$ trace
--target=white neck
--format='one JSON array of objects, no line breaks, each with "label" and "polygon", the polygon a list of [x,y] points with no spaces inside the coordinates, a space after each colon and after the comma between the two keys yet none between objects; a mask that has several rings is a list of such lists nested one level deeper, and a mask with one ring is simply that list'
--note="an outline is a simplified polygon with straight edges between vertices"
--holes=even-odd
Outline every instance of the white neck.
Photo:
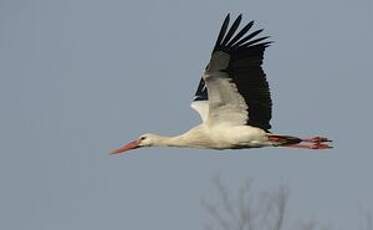
[{"label": "white neck", "polygon": [[205,148],[209,142],[210,141],[206,139],[205,135],[201,135],[201,131],[199,130],[194,130],[192,129],[185,133],[177,136],[172,137],[168,137],[164,136],[154,135],[153,140],[153,146],[161,146],[180,147],[184,147],[201,148]]},{"label": "white neck", "polygon": [[153,143],[154,146],[161,146],[178,147],[191,147],[190,144],[183,135],[181,135],[173,137],[163,136],[157,135],[156,138],[152,137],[154,138]]}]

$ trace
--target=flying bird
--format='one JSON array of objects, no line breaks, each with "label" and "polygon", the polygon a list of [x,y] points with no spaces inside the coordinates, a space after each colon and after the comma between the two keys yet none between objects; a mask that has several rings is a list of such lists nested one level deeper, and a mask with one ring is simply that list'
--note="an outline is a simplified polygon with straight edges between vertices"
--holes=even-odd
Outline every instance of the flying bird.
[{"label": "flying bird", "polygon": [[318,136],[310,138],[301,138],[293,136],[272,133],[270,122],[272,115],[272,103],[270,91],[266,76],[262,68],[264,51],[273,42],[268,40],[269,36],[257,37],[264,29],[251,31],[255,21],[250,21],[238,31],[243,15],[238,16],[230,26],[230,14],[228,14],[223,22],[211,55],[210,61],[200,79],[191,107],[200,114],[202,123],[180,135],[169,137],[152,134],[143,134],[135,140],[123,146],[113,150],[110,154],[116,154],[143,147],[160,146],[183,147],[213,149],[217,150],[268,147],[282,147],[312,149],[327,149],[332,147],[326,143],[332,141],[327,138]]}]

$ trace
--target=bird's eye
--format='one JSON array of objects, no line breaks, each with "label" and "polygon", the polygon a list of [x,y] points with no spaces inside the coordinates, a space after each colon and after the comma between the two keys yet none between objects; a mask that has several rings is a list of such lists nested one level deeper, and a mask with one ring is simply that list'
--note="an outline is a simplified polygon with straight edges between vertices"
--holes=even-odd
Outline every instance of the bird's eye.
[{"label": "bird's eye", "polygon": [[145,140],[147,138],[144,136],[139,139],[141,140]]}]

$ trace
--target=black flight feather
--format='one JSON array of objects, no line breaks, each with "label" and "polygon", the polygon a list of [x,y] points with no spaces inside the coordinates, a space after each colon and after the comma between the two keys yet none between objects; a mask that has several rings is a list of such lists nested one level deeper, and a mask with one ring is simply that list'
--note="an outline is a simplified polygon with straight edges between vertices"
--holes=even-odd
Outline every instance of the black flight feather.
[{"label": "black flight feather", "polygon": [[242,46],[246,46],[247,47],[251,45],[255,45],[254,44],[269,38],[271,36],[264,36],[266,37],[261,37],[250,41],[244,44],[242,44]]},{"label": "black flight feather", "polygon": [[221,45],[224,46],[226,46],[229,41],[232,37],[233,35],[236,31],[241,21],[242,17],[241,13],[236,19],[230,28]]},{"label": "black flight feather", "polygon": [[244,34],[253,26],[254,22],[255,21],[252,21],[250,22],[243,28],[241,30],[228,44],[227,46],[230,47],[236,42],[240,39],[241,39]]},{"label": "black flight feather", "polygon": [[228,14],[225,19],[223,23],[216,42],[215,44],[215,48],[216,47],[220,46],[221,42],[223,39],[226,32],[227,28],[229,24],[230,16],[230,14]]}]

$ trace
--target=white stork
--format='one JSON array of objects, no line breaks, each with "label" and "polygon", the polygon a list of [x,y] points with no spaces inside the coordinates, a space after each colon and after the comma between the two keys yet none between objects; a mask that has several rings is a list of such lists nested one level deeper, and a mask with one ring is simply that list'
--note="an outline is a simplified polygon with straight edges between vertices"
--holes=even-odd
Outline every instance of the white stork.
[{"label": "white stork", "polygon": [[223,23],[213,50],[210,61],[203,74],[194,97],[191,107],[198,112],[202,120],[201,124],[178,136],[168,137],[152,134],[145,134],[133,141],[119,148],[113,150],[111,154],[116,154],[142,147],[161,146],[184,147],[214,149],[220,150],[227,149],[255,148],[268,146],[277,147],[286,147],[312,149],[325,149],[332,147],[325,143],[332,141],[323,137],[315,137],[306,139],[280,134],[273,134],[269,131],[271,127],[270,122],[272,110],[272,104],[269,87],[264,72],[261,67],[265,48],[271,44],[267,36],[256,38],[263,30],[257,30],[248,34],[255,21],[250,22],[237,32],[242,17],[240,14],[229,28],[230,15],[228,14]]}]

